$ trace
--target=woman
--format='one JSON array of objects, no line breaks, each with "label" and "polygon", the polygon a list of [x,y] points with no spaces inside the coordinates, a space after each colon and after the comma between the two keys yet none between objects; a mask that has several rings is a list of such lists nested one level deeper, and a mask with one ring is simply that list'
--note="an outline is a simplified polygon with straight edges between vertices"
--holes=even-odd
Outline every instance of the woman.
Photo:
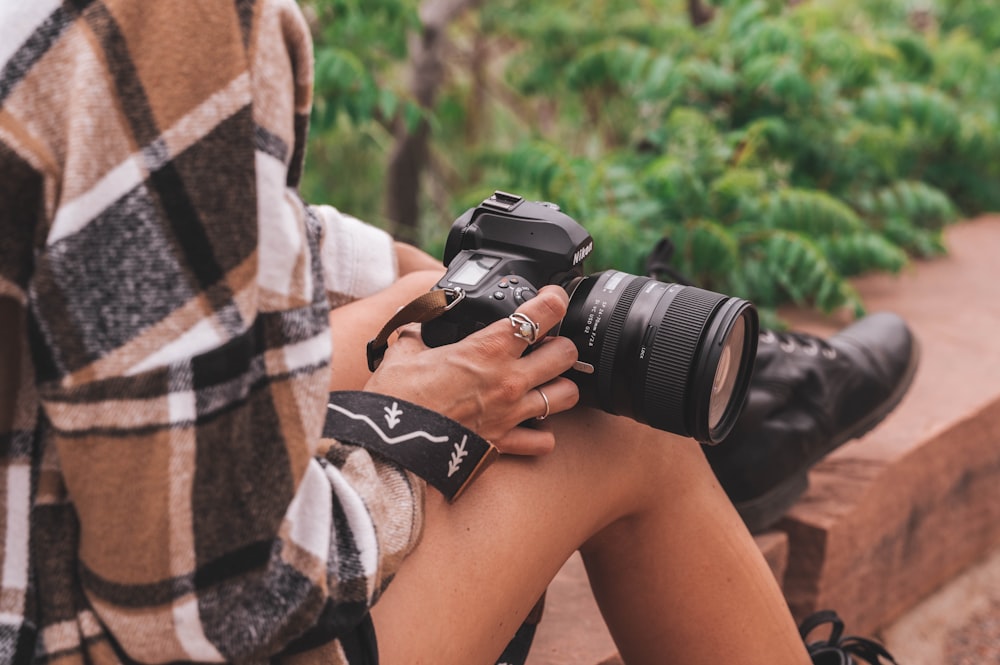
[{"label": "woman", "polygon": [[[285,0],[226,3],[112,1],[5,3],[0,12],[0,312],[4,313],[0,429],[6,474],[0,651],[9,663],[83,658],[93,662],[257,662],[272,657],[297,662],[366,662],[374,649],[368,607],[382,664],[487,663],[496,658],[569,554],[581,550],[599,603],[627,663],[807,663],[809,658],[769,569],[694,443],[597,411],[575,409],[576,387],[560,375],[576,358],[571,342],[553,338],[524,358],[525,341],[505,319],[449,347],[425,349],[413,327],[403,330],[374,375],[363,368],[363,345],[400,305],[428,289],[442,269],[431,259],[329,208],[305,206],[296,195],[311,97],[311,55],[308,30],[296,6]],[[386,396],[393,412],[427,408],[492,443],[504,454],[451,504],[408,472],[365,450],[322,435],[329,388]],[[550,286],[518,311],[546,331],[566,313],[566,293]],[[551,415],[532,429],[519,423]]]}]

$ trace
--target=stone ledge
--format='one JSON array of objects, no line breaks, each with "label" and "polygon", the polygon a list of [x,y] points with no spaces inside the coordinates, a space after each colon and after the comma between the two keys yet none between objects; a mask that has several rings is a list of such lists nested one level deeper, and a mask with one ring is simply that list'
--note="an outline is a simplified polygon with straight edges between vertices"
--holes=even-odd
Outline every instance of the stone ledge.
[{"label": "stone ledge", "polygon": [[[778,526],[789,535],[790,558],[784,588],[794,613],[800,617],[819,608],[837,609],[853,634],[874,634],[944,583],[1000,546],[1000,378],[1000,290],[996,283],[996,258],[1000,252],[1000,218],[984,218],[952,227],[947,234],[950,256],[920,265],[900,277],[873,276],[855,282],[870,310],[892,309],[907,318],[922,344],[922,365],[909,395],[884,424],[860,441],[849,443],[818,465],[810,475],[810,490]],[[808,329],[814,322],[803,316],[795,322]]]},{"label": "stone ledge", "polygon": [[792,554],[785,582],[785,593],[797,618],[826,607],[837,609],[855,634],[872,634],[973,563],[1000,545],[1000,403],[999,399],[892,463],[882,466],[865,459],[841,457],[824,464],[812,475],[810,492],[778,527],[787,532]]}]

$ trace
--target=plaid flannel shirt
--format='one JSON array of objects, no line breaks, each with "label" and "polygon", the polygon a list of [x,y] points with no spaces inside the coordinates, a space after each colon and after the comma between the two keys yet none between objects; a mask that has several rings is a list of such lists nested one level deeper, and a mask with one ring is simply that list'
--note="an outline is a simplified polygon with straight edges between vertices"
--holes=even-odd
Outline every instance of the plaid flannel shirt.
[{"label": "plaid flannel shirt", "polygon": [[374,292],[396,277],[390,238],[328,207],[307,207],[297,196],[312,83],[311,45],[305,20],[291,0],[237,0],[225,3],[186,0],[34,0],[0,5],[0,539],[0,662],[248,662],[321,653],[327,663],[344,658],[333,635],[355,623],[377,597],[420,533],[422,484],[360,449],[321,439],[330,357],[328,307]]}]

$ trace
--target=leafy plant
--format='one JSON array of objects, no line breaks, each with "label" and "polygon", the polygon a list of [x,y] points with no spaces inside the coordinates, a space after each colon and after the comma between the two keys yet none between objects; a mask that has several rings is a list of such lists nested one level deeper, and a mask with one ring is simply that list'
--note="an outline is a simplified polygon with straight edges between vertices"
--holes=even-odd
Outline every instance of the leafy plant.
[{"label": "leafy plant", "polygon": [[[310,182],[332,182],[360,215],[378,220],[381,209],[372,204],[391,137],[384,119],[408,114],[431,120],[432,138],[422,231],[433,251],[456,214],[497,188],[558,203],[594,234],[597,249],[589,267],[641,271],[647,251],[665,234],[674,240],[678,268],[705,286],[748,297],[769,308],[791,301],[825,310],[863,307],[846,278],[870,271],[900,271],[911,259],[943,253],[942,229],[956,219],[1000,206],[1000,4],[969,0],[917,3],[907,0],[718,0],[708,23],[691,25],[683,2],[489,0],[449,26],[448,77],[433,108],[417,107],[401,85],[406,39],[420,28],[415,0],[382,0],[363,9],[344,0],[309,0],[317,15],[317,93],[312,152],[322,158]],[[334,156],[349,155],[345,167]]]}]

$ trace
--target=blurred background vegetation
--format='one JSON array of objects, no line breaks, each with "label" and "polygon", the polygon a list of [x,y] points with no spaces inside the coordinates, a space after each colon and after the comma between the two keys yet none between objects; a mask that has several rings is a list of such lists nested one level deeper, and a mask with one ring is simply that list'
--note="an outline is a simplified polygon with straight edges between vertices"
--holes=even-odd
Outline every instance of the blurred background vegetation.
[{"label": "blurred background vegetation", "polygon": [[664,234],[674,241],[676,268],[704,287],[752,299],[766,309],[790,302],[827,311],[845,307],[861,312],[863,305],[845,278],[869,271],[900,271],[914,258],[943,254],[941,228],[957,219],[1000,208],[1000,3],[989,0],[359,0],[302,0],[315,35],[316,95],[303,193],[309,201],[330,203],[439,254],[452,220],[497,188],[557,203],[591,232],[597,244],[588,271],[613,267],[642,274],[644,257]]}]

